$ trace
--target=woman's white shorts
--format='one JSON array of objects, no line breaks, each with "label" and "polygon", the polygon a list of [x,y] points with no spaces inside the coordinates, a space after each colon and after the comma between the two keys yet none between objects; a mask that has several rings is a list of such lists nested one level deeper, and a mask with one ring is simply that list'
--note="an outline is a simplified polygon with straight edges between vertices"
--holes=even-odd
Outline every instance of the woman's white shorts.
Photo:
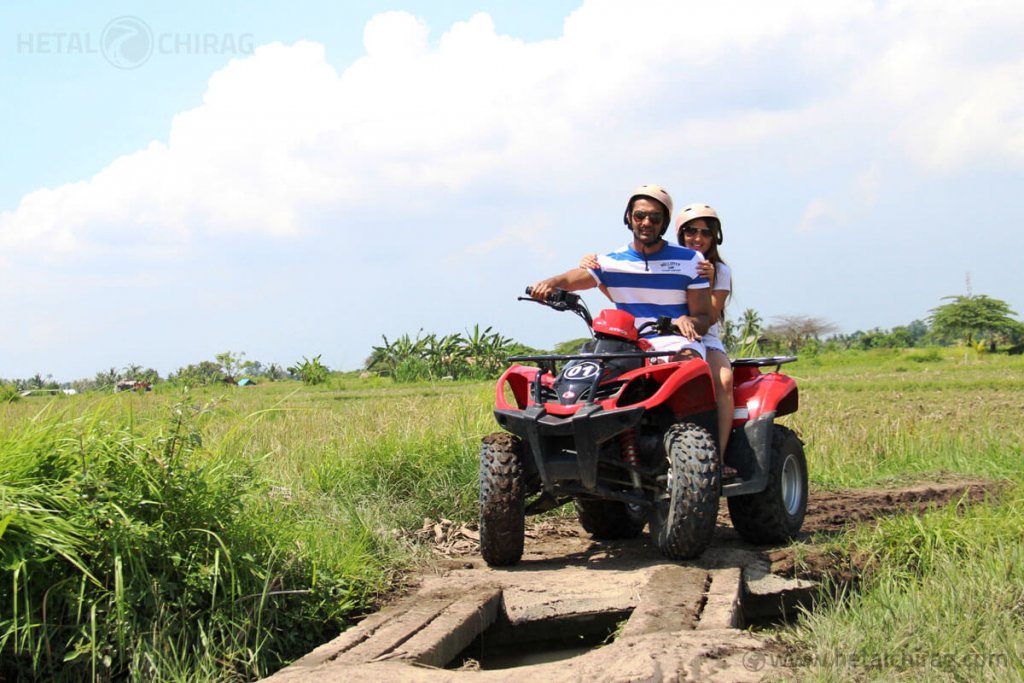
[{"label": "woman's white shorts", "polygon": [[[702,359],[706,358],[705,348],[703,343],[699,340],[693,341],[677,335],[667,335],[663,336],[648,337],[647,340],[651,345],[653,351],[680,351],[684,349],[691,349],[697,353]],[[670,360],[666,356],[665,361]]]}]

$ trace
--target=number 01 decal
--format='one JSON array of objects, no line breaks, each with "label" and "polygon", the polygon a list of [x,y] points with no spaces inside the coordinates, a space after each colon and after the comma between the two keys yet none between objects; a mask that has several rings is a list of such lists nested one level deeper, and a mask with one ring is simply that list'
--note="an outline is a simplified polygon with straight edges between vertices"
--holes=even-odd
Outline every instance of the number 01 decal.
[{"label": "number 01 decal", "polygon": [[573,380],[588,379],[593,377],[600,371],[600,367],[597,363],[586,361],[567,368],[563,371],[563,376],[567,379]]}]

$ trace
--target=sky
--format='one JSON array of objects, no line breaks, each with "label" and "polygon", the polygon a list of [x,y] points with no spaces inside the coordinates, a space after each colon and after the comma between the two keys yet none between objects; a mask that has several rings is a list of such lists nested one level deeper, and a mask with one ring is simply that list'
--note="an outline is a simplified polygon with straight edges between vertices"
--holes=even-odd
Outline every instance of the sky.
[{"label": "sky", "polygon": [[[586,334],[578,318],[516,301],[526,285],[573,267],[584,253],[612,251],[629,241],[621,213],[634,186],[664,184],[678,208],[695,201],[713,204],[724,222],[722,253],[733,269],[735,290],[726,315],[811,316],[833,323],[840,332],[896,327],[925,317],[949,295],[987,294],[1024,313],[1024,191],[1024,4],[1018,0],[920,1],[652,0],[380,2],[97,2],[0,3],[0,378],[50,375],[63,382],[130,365],[156,368],[163,375],[226,351],[285,366],[316,355],[333,370],[357,370],[383,336],[462,333],[478,324],[540,349]],[[594,312],[606,304],[596,289],[585,296]]]}]

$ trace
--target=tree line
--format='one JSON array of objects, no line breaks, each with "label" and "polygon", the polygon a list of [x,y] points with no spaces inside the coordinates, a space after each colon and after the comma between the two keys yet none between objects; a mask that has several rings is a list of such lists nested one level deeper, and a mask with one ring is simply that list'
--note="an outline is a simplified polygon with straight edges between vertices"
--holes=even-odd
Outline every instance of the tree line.
[{"label": "tree line", "polygon": [[[313,367],[307,359],[293,367],[283,368],[277,363],[268,363],[247,359],[245,352],[238,353],[228,351],[215,355],[214,360],[206,360],[184,366],[164,377],[155,369],[132,363],[120,368],[113,367],[97,372],[94,377],[65,382],[59,382],[50,375],[43,376],[39,373],[27,379],[0,379],[0,400],[10,399],[28,391],[49,391],[72,390],[77,392],[94,391],[113,391],[120,386],[149,387],[159,384],[172,384],[184,387],[192,387],[216,384],[235,384],[244,379],[266,381],[314,379],[309,383],[316,383],[319,356],[315,357]],[[329,372],[326,367],[319,366],[323,381]]]},{"label": "tree line", "polygon": [[421,329],[414,339],[406,333],[392,341],[383,335],[383,345],[372,346],[372,352],[363,365],[366,371],[390,377],[400,382],[446,379],[485,379],[496,377],[507,364],[507,358],[512,355],[537,352],[537,350],[515,341],[487,327],[483,329],[478,324],[464,334],[458,333],[442,335],[431,333],[425,335]]},{"label": "tree line", "polygon": [[737,356],[744,356],[775,352],[812,354],[821,352],[883,348],[903,348],[960,345],[993,352],[1001,347],[1012,353],[1020,353],[1024,337],[1024,323],[1011,317],[1017,313],[1004,301],[981,294],[944,297],[945,303],[931,310],[927,320],[918,320],[887,330],[878,328],[846,334],[836,334],[836,326],[822,319],[803,316],[777,316],[766,326],[754,309],[746,309],[736,323],[725,322],[723,340],[730,352]]},{"label": "tree line", "polygon": [[[989,351],[1003,349],[1015,354],[1024,350],[1024,325],[1006,302],[986,295],[967,294],[942,298],[947,302],[930,310],[927,320],[918,320],[887,330],[877,328],[845,334],[836,334],[837,326],[824,319],[797,315],[777,316],[766,322],[754,309],[748,308],[736,318],[723,321],[723,341],[731,356],[740,357],[782,353],[807,355],[856,349],[962,345]],[[408,333],[373,347],[363,366],[362,372],[406,382],[427,380],[495,378],[506,366],[508,356],[542,352],[478,324],[462,333],[440,335],[421,331],[413,338]],[[26,379],[0,380],[0,400],[9,400],[28,390],[112,390],[125,380],[150,385],[170,383],[182,386],[200,386],[221,383],[231,384],[246,379],[261,381],[297,380],[312,385],[325,383],[332,372],[316,355],[287,367],[245,358],[246,354],[227,351],[212,359],[184,366],[162,378],[156,370],[133,364],[98,372],[94,378],[62,383],[40,373]],[[571,340],[556,346],[555,353],[574,352],[584,340]]]}]

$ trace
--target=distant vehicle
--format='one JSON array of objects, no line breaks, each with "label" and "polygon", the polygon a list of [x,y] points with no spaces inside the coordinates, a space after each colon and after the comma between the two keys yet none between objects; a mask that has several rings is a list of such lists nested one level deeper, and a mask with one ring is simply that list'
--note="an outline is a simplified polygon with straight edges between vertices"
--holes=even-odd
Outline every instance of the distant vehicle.
[{"label": "distant vehicle", "polygon": [[114,390],[115,393],[126,391],[146,392],[152,390],[152,386],[150,382],[131,379],[119,380],[115,385]]},{"label": "distant vehicle", "polygon": [[18,394],[22,397],[27,397],[35,395],[56,395],[60,394],[67,395],[76,395],[77,391],[72,388],[63,389],[57,388],[44,388],[42,389],[31,389],[22,391]]}]

